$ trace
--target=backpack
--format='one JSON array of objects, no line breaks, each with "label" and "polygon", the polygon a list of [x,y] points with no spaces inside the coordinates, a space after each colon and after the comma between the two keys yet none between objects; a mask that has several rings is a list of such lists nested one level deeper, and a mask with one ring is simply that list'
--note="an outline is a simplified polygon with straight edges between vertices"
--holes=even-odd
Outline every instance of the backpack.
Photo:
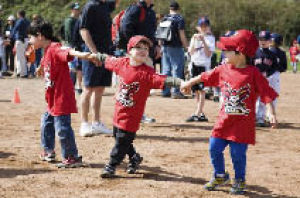
[{"label": "backpack", "polygon": [[155,33],[155,38],[160,40],[167,41],[172,41],[173,37],[174,37],[174,33],[172,31],[172,24],[173,20],[172,17],[165,17],[159,24]]},{"label": "backpack", "polygon": [[[122,38],[121,39],[120,31],[121,23],[123,19],[128,8],[126,10],[122,10],[113,18],[111,28],[111,37],[114,45],[117,46]],[[144,22],[145,20],[146,15],[146,11],[144,7],[138,4],[137,4],[140,8],[141,10],[139,18],[139,22]]]}]

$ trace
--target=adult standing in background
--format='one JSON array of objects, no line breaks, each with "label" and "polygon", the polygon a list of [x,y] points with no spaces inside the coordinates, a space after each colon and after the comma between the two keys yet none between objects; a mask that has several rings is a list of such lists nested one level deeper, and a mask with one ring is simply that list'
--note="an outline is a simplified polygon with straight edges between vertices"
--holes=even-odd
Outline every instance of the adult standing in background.
[{"label": "adult standing in background", "polygon": [[[186,38],[184,28],[185,30],[185,23],[183,17],[179,14],[180,6],[175,0],[170,3],[170,14],[165,17],[172,21],[172,36],[173,34],[171,41],[163,41],[162,58],[162,74],[183,79],[184,79],[184,49],[188,49],[188,43]],[[162,94],[165,98],[170,96],[174,99],[184,99],[185,97],[179,90],[177,87],[171,94],[170,88],[165,88]]]},{"label": "adult standing in background", "polygon": [[26,45],[27,34],[27,30],[30,25],[30,23],[25,17],[26,13],[24,10],[20,10],[17,14],[18,18],[12,32],[12,37],[15,41],[16,53],[15,59],[16,67],[16,75],[22,77],[22,78],[26,78],[28,77],[27,70],[26,59],[25,55]]},{"label": "adult standing in background", "polygon": [[[83,61],[82,66],[84,89],[81,98],[81,117],[80,136],[90,136],[102,133],[113,133],[101,122],[101,118],[100,114],[102,97],[106,86],[110,86],[111,84],[112,73],[103,67],[98,67],[94,63],[87,61]],[[82,11],[82,15],[80,23],[80,31],[82,38],[85,43],[84,51],[95,53],[101,52],[110,54],[110,47],[112,46],[111,33],[111,19],[110,14],[115,8],[117,2],[113,1],[99,0],[89,0],[85,5]],[[90,101],[93,115],[91,126],[88,122],[88,117]]]},{"label": "adult standing in background", "polygon": [[8,71],[14,71],[14,56],[13,52],[14,40],[9,38],[12,34],[12,31],[14,27],[15,21],[15,17],[12,15],[10,15],[7,19],[7,23],[4,28],[4,38],[10,41],[9,45],[5,46],[6,60],[6,64],[8,67]]}]

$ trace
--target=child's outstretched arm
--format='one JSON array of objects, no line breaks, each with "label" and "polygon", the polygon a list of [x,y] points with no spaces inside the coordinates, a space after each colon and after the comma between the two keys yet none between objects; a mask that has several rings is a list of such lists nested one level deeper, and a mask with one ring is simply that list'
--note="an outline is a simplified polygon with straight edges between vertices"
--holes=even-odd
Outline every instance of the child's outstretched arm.
[{"label": "child's outstretched arm", "polygon": [[79,58],[80,59],[87,60],[93,62],[95,65],[100,66],[101,66],[103,61],[98,58],[98,54],[99,54],[101,53],[95,54],[88,52],[83,52],[77,51],[73,49],[72,48],[69,52],[69,55],[75,57]]},{"label": "child's outstretched arm", "polygon": [[180,88],[181,92],[185,94],[189,94],[191,90],[191,87],[196,84],[201,83],[201,76],[199,76],[201,75],[197,76],[193,78],[192,78],[188,81],[186,81],[182,83],[181,84]]},{"label": "child's outstretched arm", "polygon": [[270,113],[269,117],[272,128],[276,128],[277,126],[277,120],[276,115],[275,108],[272,102],[271,102],[267,104],[267,108],[268,108]]},{"label": "child's outstretched arm", "polygon": [[182,79],[173,77],[167,77],[164,82],[164,86],[169,87],[180,87],[184,82]]}]

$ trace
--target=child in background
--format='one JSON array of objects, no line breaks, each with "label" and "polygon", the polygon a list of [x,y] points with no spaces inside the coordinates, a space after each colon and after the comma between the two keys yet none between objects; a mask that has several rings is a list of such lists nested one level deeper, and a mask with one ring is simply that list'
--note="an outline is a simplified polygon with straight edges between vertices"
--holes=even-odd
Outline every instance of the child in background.
[{"label": "child in background", "polygon": [[138,35],[131,38],[128,43],[127,48],[130,57],[123,57],[119,58],[108,56],[104,54],[98,54],[98,59],[103,62],[105,61],[105,68],[116,73],[120,77],[119,90],[116,96],[115,110],[113,122],[113,134],[115,138],[115,145],[111,151],[109,163],[105,166],[101,176],[103,178],[113,177],[115,174],[116,167],[121,163],[126,155],[130,156],[127,171],[128,174],[134,174],[138,168],[143,159],[136,151],[133,145],[133,140],[134,140],[142,118],[146,103],[148,97],[151,89],[162,89],[166,86],[174,86],[179,87],[182,80],[178,78],[169,77],[157,74],[154,69],[152,61],[149,55],[149,50],[153,43],[146,37]]},{"label": "child in background", "polygon": [[40,157],[41,160],[51,162],[55,161],[55,154],[54,150],[55,142],[55,132],[58,136],[60,141],[62,157],[63,158],[62,163],[56,165],[58,168],[65,167],[65,168],[82,166],[82,157],[78,155],[78,152],[75,140],[74,132],[71,126],[71,113],[77,113],[74,89],[69,73],[68,63],[75,55],[80,58],[84,58],[90,53],[81,53],[70,49],[62,48],[62,46],[53,35],[52,25],[48,23],[44,23],[35,26],[31,26],[29,32],[30,43],[33,45],[35,49],[42,48],[44,49],[44,55],[37,73],[44,76],[45,80],[45,97],[47,104],[47,112],[42,116],[41,123],[41,143],[43,151]]},{"label": "child in background", "polygon": [[5,72],[7,69],[6,63],[5,50],[5,46],[9,44],[6,40],[5,41],[3,35],[2,37],[2,32],[0,32],[0,78],[2,78],[2,72]]},{"label": "child in background", "polygon": [[296,57],[299,53],[300,55],[300,51],[297,46],[297,40],[294,40],[292,44],[292,45],[289,50],[290,56],[291,66],[292,64],[293,69],[293,73],[297,73],[297,67],[298,61]]},{"label": "child in background", "polygon": [[[212,54],[215,50],[215,37],[211,34],[210,27],[210,20],[206,17],[201,17],[198,21],[198,26],[196,27],[198,32],[197,34],[194,34],[191,40],[190,45],[188,50],[191,56],[191,64],[190,69],[192,77],[197,76],[203,72],[210,70],[211,64],[211,58]],[[186,119],[186,122],[204,121],[208,121],[203,111],[205,98],[205,93],[204,89],[203,84],[197,84],[192,87],[192,90],[195,94],[196,99],[197,107],[193,115]]]},{"label": "child in background", "polygon": [[184,93],[188,92],[192,86],[202,81],[205,86],[220,86],[224,99],[219,115],[218,120],[214,127],[210,141],[210,155],[214,170],[212,179],[203,187],[210,191],[214,190],[219,186],[229,182],[229,175],[225,170],[224,156],[223,151],[229,144],[232,161],[235,172],[235,179],[230,192],[233,194],[243,194],[245,190],[246,160],[246,152],[249,144],[255,144],[255,104],[258,96],[261,97],[262,102],[270,104],[271,113],[270,120],[272,124],[276,124],[276,118],[275,111],[271,102],[279,95],[270,87],[268,82],[255,66],[250,65],[250,57],[253,57],[258,47],[258,42],[255,36],[251,31],[245,30],[238,30],[233,36],[227,37],[221,37],[217,45],[221,49],[223,50],[227,60],[225,64],[217,67],[213,70],[209,72],[205,72],[187,82],[184,82],[181,86]]},{"label": "child in background", "polygon": [[29,75],[27,76],[33,78],[35,77],[35,73],[36,69],[35,62],[36,59],[34,46],[33,45],[29,43],[25,52],[25,55],[27,59],[28,73]]}]

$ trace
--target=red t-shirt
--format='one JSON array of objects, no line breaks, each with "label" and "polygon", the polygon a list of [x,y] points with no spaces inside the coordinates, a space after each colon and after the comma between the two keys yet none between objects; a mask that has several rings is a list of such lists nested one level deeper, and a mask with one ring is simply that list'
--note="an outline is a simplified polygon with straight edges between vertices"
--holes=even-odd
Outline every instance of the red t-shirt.
[{"label": "red t-shirt", "polygon": [[120,83],[118,92],[116,94],[116,99],[114,116],[113,123],[115,126],[123,130],[131,132],[136,132],[139,128],[140,122],[145,109],[146,101],[150,93],[150,89],[162,89],[164,86],[164,82],[167,76],[160,75],[156,73],[154,69],[146,65],[134,66],[129,65],[129,58],[123,58],[107,57],[105,63],[105,67],[109,70],[115,72],[120,78]]},{"label": "red t-shirt", "polygon": [[73,113],[77,113],[77,109],[76,104],[74,88],[70,75],[69,71],[68,62],[73,59],[69,56],[69,49],[63,49],[60,43],[52,42],[44,51],[44,55],[41,61],[41,64],[44,68],[45,90],[46,88],[45,97],[46,101],[48,105],[48,112],[53,116],[67,115]]},{"label": "red t-shirt", "polygon": [[296,56],[300,53],[300,49],[299,51],[298,48],[295,46],[294,46],[290,48],[289,53],[290,51],[291,62],[298,62],[298,59],[297,61]]},{"label": "red t-shirt", "polygon": [[222,107],[219,113],[218,119],[213,129],[212,136],[218,138],[224,139],[240,143],[255,144],[255,105],[258,96],[261,97],[261,102],[268,103],[272,101],[279,95],[270,87],[268,82],[264,76],[260,73],[258,69],[253,66],[249,66],[245,68],[237,68],[230,64],[226,64],[218,67],[213,70],[201,74],[201,79],[204,83],[205,86],[220,86],[224,100]]}]

